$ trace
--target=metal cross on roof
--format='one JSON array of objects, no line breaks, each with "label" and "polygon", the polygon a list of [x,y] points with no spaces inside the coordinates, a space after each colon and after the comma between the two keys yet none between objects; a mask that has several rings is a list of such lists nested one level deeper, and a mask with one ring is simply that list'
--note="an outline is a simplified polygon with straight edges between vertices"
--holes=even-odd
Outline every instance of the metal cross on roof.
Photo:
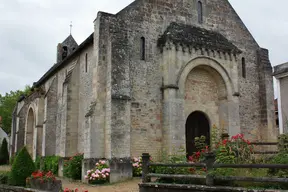
[{"label": "metal cross on roof", "polygon": [[72,33],[72,22],[71,20],[70,27],[70,36]]}]

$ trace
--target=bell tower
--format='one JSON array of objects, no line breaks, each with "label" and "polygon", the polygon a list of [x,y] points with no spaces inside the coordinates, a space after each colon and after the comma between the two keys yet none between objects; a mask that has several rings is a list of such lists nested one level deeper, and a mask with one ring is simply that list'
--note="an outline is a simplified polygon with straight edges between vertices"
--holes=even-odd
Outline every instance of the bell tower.
[{"label": "bell tower", "polygon": [[61,62],[62,61],[66,58],[73,52],[77,49],[78,45],[74,38],[73,37],[71,33],[72,27],[72,22],[70,25],[70,34],[63,42],[58,44],[57,49],[57,63]]}]

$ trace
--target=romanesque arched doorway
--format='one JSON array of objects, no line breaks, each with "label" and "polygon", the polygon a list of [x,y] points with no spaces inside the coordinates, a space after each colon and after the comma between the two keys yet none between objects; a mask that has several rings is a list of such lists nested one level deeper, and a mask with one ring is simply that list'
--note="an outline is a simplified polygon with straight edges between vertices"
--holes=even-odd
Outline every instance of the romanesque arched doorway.
[{"label": "romanesque arched doorway", "polygon": [[28,151],[32,158],[33,157],[33,153],[34,149],[33,151],[34,136],[35,122],[35,118],[34,113],[31,107],[28,112],[27,122],[26,133],[26,146]]},{"label": "romanesque arched doorway", "polygon": [[186,126],[185,124],[186,130],[186,150],[187,156],[191,156],[196,150],[194,141],[195,137],[205,136],[206,138],[206,144],[209,145],[210,145],[210,126],[209,121],[207,117],[204,113],[199,111],[195,111],[189,115],[186,121]]}]

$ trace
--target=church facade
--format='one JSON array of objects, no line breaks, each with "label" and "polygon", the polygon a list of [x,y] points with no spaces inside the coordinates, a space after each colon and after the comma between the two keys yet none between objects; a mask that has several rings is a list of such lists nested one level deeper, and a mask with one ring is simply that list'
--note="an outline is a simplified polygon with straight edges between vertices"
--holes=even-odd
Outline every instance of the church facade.
[{"label": "church facade", "polygon": [[57,47],[57,62],[40,80],[33,84],[33,94],[20,98],[13,114],[11,144],[11,155],[25,145],[33,157],[56,155],[63,157],[69,157],[79,152],[84,152],[83,172],[94,165],[95,159],[104,158],[109,159],[116,175],[123,177],[131,175],[129,166],[130,158],[148,152],[156,159],[163,150],[172,153],[180,147],[185,147],[188,154],[194,152],[193,141],[195,136],[205,135],[209,144],[213,127],[231,135],[242,133],[251,140],[272,141],[278,137],[275,122],[272,70],[267,49],[261,48],[257,43],[228,1],[227,0],[136,0],[115,15],[99,11],[94,23],[94,32],[79,46],[71,35]]}]

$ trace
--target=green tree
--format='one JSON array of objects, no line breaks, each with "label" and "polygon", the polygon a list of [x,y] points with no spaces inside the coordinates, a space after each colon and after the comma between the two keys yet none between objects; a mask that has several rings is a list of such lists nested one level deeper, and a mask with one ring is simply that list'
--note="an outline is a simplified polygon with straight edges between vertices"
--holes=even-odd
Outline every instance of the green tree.
[{"label": "green tree", "polygon": [[8,144],[6,138],[4,138],[2,142],[2,144],[0,150],[0,165],[4,165],[9,163],[9,157],[8,148]]},{"label": "green tree", "polygon": [[10,93],[6,93],[5,96],[0,94],[0,115],[2,118],[2,127],[4,131],[8,134],[9,134],[11,130],[12,116],[13,111],[21,95],[26,95],[30,94],[31,87],[27,85],[23,91],[19,90],[15,91],[10,91]]},{"label": "green tree", "polygon": [[35,166],[33,161],[31,157],[26,148],[27,147],[23,147],[19,152],[14,161],[8,178],[8,183],[9,185],[18,186],[25,186],[26,184],[26,178],[30,176],[35,170]]}]

